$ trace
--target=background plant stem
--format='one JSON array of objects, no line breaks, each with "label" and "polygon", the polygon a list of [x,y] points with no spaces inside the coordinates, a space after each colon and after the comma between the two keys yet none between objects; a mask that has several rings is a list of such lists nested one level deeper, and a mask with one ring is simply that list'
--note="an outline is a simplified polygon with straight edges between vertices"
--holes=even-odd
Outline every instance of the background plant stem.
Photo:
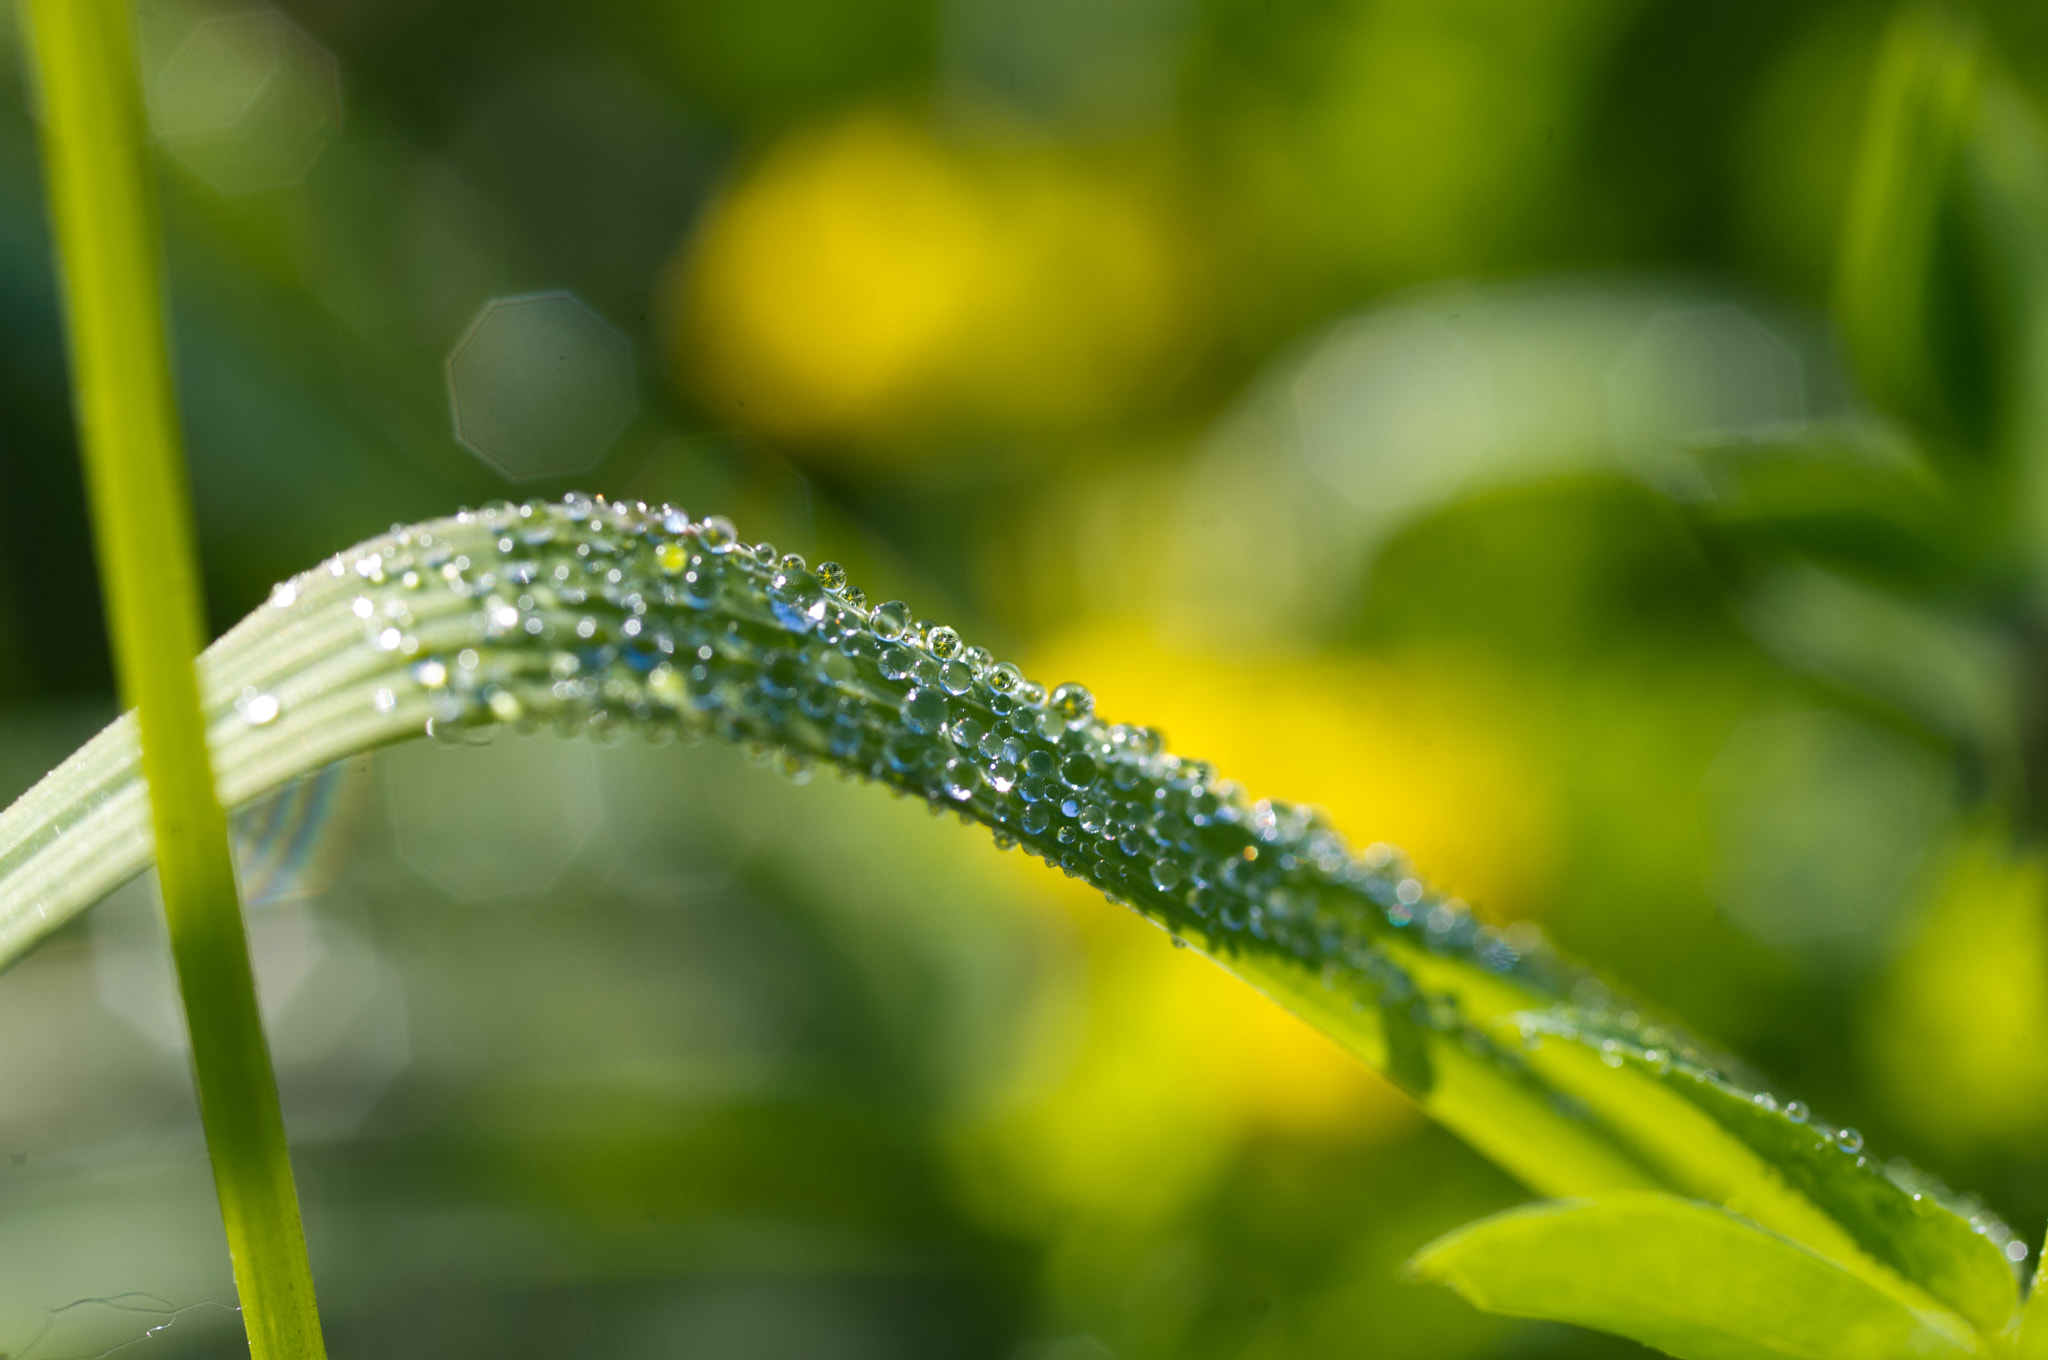
[{"label": "background plant stem", "polygon": [[325,1356],[275,1081],[260,1019],[223,814],[215,789],[193,665],[204,640],[197,560],[167,347],[155,216],[148,176],[132,39],[124,0],[29,0],[42,107],[45,170],[66,308],[78,421],[113,650],[123,696],[140,714],[143,770],[150,790],[158,869],[190,1037],[198,1096],[252,1355],[259,1360]]}]

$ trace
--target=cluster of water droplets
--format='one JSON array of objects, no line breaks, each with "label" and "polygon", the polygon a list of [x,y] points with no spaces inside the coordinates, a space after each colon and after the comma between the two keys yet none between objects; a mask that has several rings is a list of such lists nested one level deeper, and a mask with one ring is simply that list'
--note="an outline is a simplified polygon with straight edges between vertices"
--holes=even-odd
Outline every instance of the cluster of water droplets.
[{"label": "cluster of water droplets", "polygon": [[[1933,1182],[1870,1164],[1856,1130],[1829,1126],[1796,1102],[1780,1104],[1726,1059],[1614,999],[1595,975],[1559,957],[1531,924],[1496,928],[1427,883],[1388,845],[1355,850],[1311,807],[1249,796],[1205,761],[1173,755],[1156,729],[1104,720],[1081,684],[1044,685],[896,600],[871,602],[840,566],[745,542],[728,519],[574,494],[557,503],[499,504],[391,534],[315,569],[361,585],[351,605],[368,647],[403,661],[404,684],[377,687],[369,701],[382,712],[424,697],[429,735],[468,742],[504,726],[736,743],[798,781],[820,765],[885,785],[990,828],[1003,848],[1019,846],[1221,956],[1274,955],[1306,968],[1356,1009],[1377,1008],[1389,1031],[1389,1065],[1397,1079],[1426,1085],[1428,1071],[1403,1071],[1399,1030],[1451,1035],[1512,1071],[1549,1040],[1587,1045],[1604,1060],[1733,1092],[1812,1132],[1815,1142],[1916,1197],[1949,1199]],[[1534,1004],[1521,1014],[1522,1053],[1469,1021],[1455,995],[1422,987],[1401,958],[1450,957],[1524,988]],[[236,706],[252,726],[276,720],[278,700],[251,691]],[[1980,1212],[1970,1220],[2015,1260],[2025,1252],[2001,1222]],[[272,603],[289,609],[304,580],[279,586]]]},{"label": "cluster of water droplets", "polygon": [[[1424,883],[1397,852],[1380,844],[1356,854],[1314,808],[1250,797],[1207,763],[1170,754],[1156,729],[1103,720],[1082,684],[1044,685],[898,601],[870,602],[840,567],[744,542],[727,519],[571,494],[561,503],[496,504],[440,524],[403,529],[324,568],[359,579],[364,588],[352,605],[369,647],[410,657],[409,682],[428,699],[430,735],[470,741],[500,726],[734,741],[799,780],[821,763],[921,798],[990,827],[1001,844],[1025,849],[1220,952],[1277,952],[1358,978],[1375,996],[1400,981],[1375,944],[1396,932],[1546,990],[1556,987],[1556,964],[1533,927],[1497,930]],[[239,706],[251,724],[273,720],[278,701],[253,693]],[[287,582],[273,602],[289,607],[299,587]],[[401,696],[381,689],[372,702],[388,709]]]}]

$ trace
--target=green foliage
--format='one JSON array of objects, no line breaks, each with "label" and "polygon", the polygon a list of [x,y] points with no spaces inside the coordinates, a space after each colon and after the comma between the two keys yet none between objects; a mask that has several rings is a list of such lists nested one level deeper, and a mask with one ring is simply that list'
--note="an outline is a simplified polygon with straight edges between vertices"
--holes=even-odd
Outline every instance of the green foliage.
[{"label": "green foliage", "polygon": [[[1082,691],[1046,691],[904,609],[870,604],[836,572],[740,542],[727,522],[575,496],[466,514],[393,532],[289,582],[204,657],[202,692],[223,797],[242,804],[338,757],[420,735],[471,742],[507,725],[738,743],[799,781],[824,765],[956,812],[1120,900],[1314,1023],[1535,1192],[1567,1201],[1485,1220],[1425,1249],[1415,1268],[1485,1309],[1599,1327],[1687,1356],[2048,1353],[2038,1289],[2022,1311],[2012,1232],[1982,1209],[1783,1094],[1552,948],[1532,926],[1491,927],[1382,848],[1358,854],[1302,808],[1249,798],[1202,762],[1169,755],[1155,732],[1098,720]],[[2048,439],[2039,396],[2048,301],[2048,184],[2033,116],[1971,20],[1951,8],[1908,7],[1882,42],[1836,280],[1838,319],[1879,417],[1694,452],[1705,492],[1690,502],[1605,480],[1537,493],[1504,537],[1495,505],[1461,506],[1385,555],[1359,632],[1403,641],[1443,636],[1445,600],[1525,659],[1576,656],[1636,635],[1641,617],[1734,650],[1755,641],[1792,674],[1979,774],[1979,822],[2027,815],[2026,711],[2008,659],[2034,635],[2048,519]],[[0,963],[9,962],[145,864],[152,845],[133,720],[122,719],[0,818]],[[817,30],[784,45],[761,22],[679,10],[678,31],[761,56],[739,84],[706,67],[690,76],[712,102],[764,124],[851,89],[888,89],[919,56],[922,9],[895,5],[889,58],[825,61],[851,9],[797,4]],[[1497,580],[1539,606],[1497,625]],[[1442,233],[1418,227],[1402,249],[1428,264]],[[1276,81],[1321,44],[1272,56]]]},{"label": "green foliage", "polygon": [[1571,1322],[1629,1336],[1685,1360],[1886,1360],[1900,1356],[1957,1357],[1981,1353],[1974,1339],[1940,1315],[1911,1308],[1822,1257],[1723,1210],[1667,1195],[1618,1195],[1595,1203],[1567,1201],[1512,1210],[1461,1228],[1423,1249],[1409,1265],[1416,1277],[1450,1286],[1480,1308],[1513,1315]]},{"label": "green foliage", "polygon": [[[290,582],[205,656],[221,783],[246,799],[348,753],[412,735],[475,740],[506,724],[748,744],[800,779],[819,761],[950,809],[1133,907],[1268,992],[1396,1080],[1434,1116],[1541,1194],[1570,1197],[1677,1195],[1742,1215],[1749,1237],[1828,1263],[1845,1301],[1882,1300],[1873,1317],[1918,1316],[1942,1335],[2003,1336],[2020,1306],[2007,1228],[1958,1206],[1930,1177],[1865,1154],[1860,1133],[1828,1124],[1553,950],[1532,927],[1486,927],[1382,847],[1356,855],[1308,809],[1247,796],[1205,763],[1170,755],[1150,729],[1103,722],[1079,685],[1048,689],[895,601],[871,606],[840,569],[741,542],[728,522],[574,496],[562,504],[498,505],[375,539]],[[10,958],[142,862],[139,804],[118,799],[133,779],[133,730],[119,723],[0,820],[0,957]],[[125,810],[80,821],[79,807]]]}]

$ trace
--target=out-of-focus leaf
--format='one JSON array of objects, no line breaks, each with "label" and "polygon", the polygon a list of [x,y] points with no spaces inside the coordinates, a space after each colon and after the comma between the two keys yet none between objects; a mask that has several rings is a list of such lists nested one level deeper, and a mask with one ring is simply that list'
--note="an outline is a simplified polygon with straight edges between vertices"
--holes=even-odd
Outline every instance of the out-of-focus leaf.
[{"label": "out-of-focus leaf", "polygon": [[1894,23],[1879,54],[1864,135],[1846,214],[1837,281],[1836,311],[1866,387],[1882,404],[1949,438],[1967,437],[1983,416],[1977,396],[1960,387],[1950,354],[1971,328],[1956,312],[1963,305],[1950,209],[1980,84],[1980,57],[1975,32],[1951,10],[1930,5],[1908,7]]},{"label": "out-of-focus leaf", "polygon": [[1874,428],[1861,426],[1819,431],[1795,441],[1749,441],[1700,449],[1694,455],[1714,494],[1692,508],[1695,519],[1716,536],[1755,556],[1773,558],[1792,554],[1889,580],[1917,583],[1957,576],[1971,547],[1965,510],[1953,492],[1918,458]]},{"label": "out-of-focus leaf", "polygon": [[1909,8],[1896,20],[1879,59],[1865,136],[1845,224],[1836,298],[1837,314],[1869,395],[1910,424],[1930,450],[1956,463],[1995,471],[1975,489],[1969,536],[1986,576],[2000,575],[2016,557],[2038,578],[2048,563],[2048,355],[2048,150],[2036,112],[1955,9],[1928,5]]},{"label": "out-of-focus leaf", "polygon": [[1907,1307],[1820,1256],[1717,1207],[1666,1195],[1641,1194],[1524,1207],[1465,1226],[1424,1248],[1409,1264],[1417,1278],[1447,1285],[1485,1311],[1568,1322],[1630,1337],[1685,1360],[1790,1360],[1880,1360],[1981,1354],[1976,1337],[1953,1315]]},{"label": "out-of-focus leaf", "polygon": [[1752,634],[1784,665],[1861,697],[1881,702],[1944,737],[1967,743],[1990,764],[2018,743],[2017,667],[2004,638],[1986,625],[1859,583],[1844,575],[1812,567],[1790,567],[1768,578],[1744,605],[1743,614]]},{"label": "out-of-focus leaf", "polygon": [[2036,578],[2048,570],[2048,155],[2037,116],[2021,92],[2004,82],[1987,83],[1973,128],[1968,165],[1971,214],[1985,262],[1988,290],[2000,309],[2000,342],[1994,371],[1999,382],[1998,451],[2009,461],[2016,486],[1993,511],[1994,521],[2011,514],[2013,531]]}]

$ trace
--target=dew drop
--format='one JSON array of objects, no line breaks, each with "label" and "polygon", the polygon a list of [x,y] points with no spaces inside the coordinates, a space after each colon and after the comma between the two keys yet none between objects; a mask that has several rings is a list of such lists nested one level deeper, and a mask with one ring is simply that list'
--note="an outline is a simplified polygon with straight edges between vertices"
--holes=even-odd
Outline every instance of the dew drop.
[{"label": "dew drop", "polygon": [[1094,698],[1087,688],[1077,683],[1069,682],[1060,685],[1051,692],[1050,701],[1052,712],[1070,725],[1085,722],[1094,712]]},{"label": "dew drop", "polygon": [[1152,863],[1149,872],[1149,878],[1155,888],[1163,892],[1173,890],[1182,880],[1182,874],[1179,866],[1169,861],[1162,860]]},{"label": "dew drop", "polygon": [[911,616],[908,604],[899,600],[891,600],[875,606],[870,621],[873,632],[880,638],[891,640],[901,637],[910,624]]},{"label": "dew drop", "polygon": [[249,693],[244,696],[237,706],[244,720],[251,726],[264,726],[276,720],[281,711],[281,705],[276,696],[266,693]]},{"label": "dew drop", "polygon": [[924,735],[938,734],[944,727],[950,714],[945,694],[933,689],[914,689],[906,697],[902,706],[902,714],[905,725],[912,731]]},{"label": "dew drop", "polygon": [[702,523],[699,530],[700,541],[711,551],[719,554],[729,553],[739,542],[737,529],[730,520],[722,516],[709,516]]},{"label": "dew drop", "polygon": [[820,583],[826,590],[836,593],[842,591],[847,583],[847,573],[844,567],[836,561],[826,561],[819,564],[814,573]]},{"label": "dew drop", "polygon": [[941,772],[941,788],[948,797],[962,801],[970,798],[975,791],[978,780],[978,769],[970,760],[960,757],[947,760]]},{"label": "dew drop", "polygon": [[1842,1128],[1836,1134],[1837,1145],[1845,1152],[1852,1154],[1858,1153],[1862,1150],[1864,1143],[1863,1137],[1859,1131],[1854,1128]]}]

